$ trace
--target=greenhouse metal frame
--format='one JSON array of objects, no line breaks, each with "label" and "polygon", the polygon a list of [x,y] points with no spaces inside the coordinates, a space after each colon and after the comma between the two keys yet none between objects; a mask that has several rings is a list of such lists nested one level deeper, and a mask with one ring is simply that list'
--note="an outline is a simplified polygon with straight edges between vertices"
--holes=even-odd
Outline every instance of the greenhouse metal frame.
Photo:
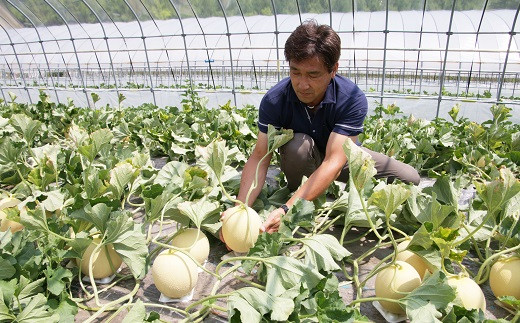
[{"label": "greenhouse metal frame", "polygon": [[[367,11],[358,11],[361,1],[344,1],[351,9],[345,12],[338,12],[339,1],[321,1],[320,11],[308,9],[313,1],[264,1],[262,6],[270,11],[255,15],[247,14],[242,10],[250,1],[231,0],[211,2],[218,10],[213,17],[201,17],[201,6],[199,2],[187,0],[124,0],[113,2],[115,8],[103,6],[100,0],[81,0],[82,10],[64,0],[34,0],[30,3],[40,3],[47,11],[29,5],[28,1],[2,0],[0,6],[3,14],[0,18],[0,46],[2,57],[0,64],[0,89],[4,100],[9,101],[8,92],[12,92],[32,103],[36,100],[40,89],[53,93],[59,103],[69,96],[83,105],[93,107],[92,93],[100,94],[103,103],[116,103],[121,94],[160,106],[171,105],[171,93],[184,91],[188,88],[206,93],[218,93],[237,104],[244,102],[243,98],[255,93],[257,98],[288,73],[288,66],[283,56],[284,42],[292,30],[305,19],[313,19],[332,26],[342,38],[342,55],[340,59],[340,73],[352,78],[372,98],[380,101],[407,98],[427,100],[436,106],[435,118],[439,116],[442,102],[470,102],[519,104],[518,85],[520,69],[520,42],[518,18],[520,6],[512,1],[507,8],[492,8],[493,1],[478,1],[479,9],[463,10],[461,1],[445,1],[444,7],[431,9],[437,1],[420,1],[401,11],[391,10],[399,1],[380,1],[380,7]],[[153,11],[158,2],[169,12],[170,19],[160,20]],[[123,21],[118,21],[118,5],[132,14]],[[292,14],[280,13],[282,6],[284,11],[291,10]],[[55,16],[54,22],[47,19],[51,13]],[[130,104],[138,105],[139,101],[129,100]]]}]

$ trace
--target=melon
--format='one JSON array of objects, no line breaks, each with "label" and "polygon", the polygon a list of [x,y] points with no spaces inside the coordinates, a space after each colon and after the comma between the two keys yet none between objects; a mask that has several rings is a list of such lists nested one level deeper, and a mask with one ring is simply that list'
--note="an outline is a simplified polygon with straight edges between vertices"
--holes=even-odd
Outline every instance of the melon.
[{"label": "melon", "polygon": [[[83,255],[80,266],[81,266],[81,270],[84,275],[89,275],[89,263],[91,254],[93,258],[92,272],[94,279],[100,279],[112,276],[120,267],[122,263],[122,259],[117,253],[114,249],[112,244],[108,244],[106,247],[104,246],[101,247],[96,254],[92,255],[95,248],[101,242],[101,238],[94,238],[90,245],[88,246]],[[113,265],[113,270],[111,267],[108,258],[109,255]],[[106,248],[109,251],[107,256]]]},{"label": "melon", "polygon": [[520,301],[520,257],[510,257],[508,258],[502,258],[495,262],[491,268],[489,279],[489,283],[493,293],[497,298],[503,296],[513,296]]},{"label": "melon", "polygon": [[420,276],[422,281],[426,272],[429,271],[429,267],[427,263],[423,258],[411,251],[406,249],[411,241],[406,239],[397,245],[397,251],[398,251],[397,255],[396,260],[403,261],[413,266]]},{"label": "melon", "polygon": [[196,285],[198,277],[197,264],[189,257],[182,252],[169,250],[164,250],[155,258],[152,268],[152,278],[155,285],[162,294],[170,298],[180,298],[190,293],[190,292]]},{"label": "melon", "polygon": [[[8,197],[0,200],[0,232],[5,232],[10,228],[12,233],[22,230],[25,227],[21,223],[7,219],[7,214],[2,210],[4,209],[16,207],[22,202],[16,198]],[[20,214],[25,213],[27,208],[23,207],[20,209]]]},{"label": "melon", "polygon": [[[409,264],[403,261],[396,261],[394,265],[390,265],[379,272],[376,277],[375,284],[375,291],[376,297],[388,298],[397,300],[402,298],[419,286],[421,283],[421,278],[417,271]],[[382,307],[388,311],[395,314],[405,314],[404,308],[398,303],[386,301],[379,301]]]},{"label": "melon", "polygon": [[470,278],[466,276],[460,275],[453,275],[447,278],[447,283],[454,289],[456,294],[456,298],[454,302],[460,305],[469,310],[476,309],[482,309],[484,312],[486,309],[486,301],[483,292],[478,284]]},{"label": "melon", "polygon": [[210,247],[208,239],[206,235],[201,231],[195,228],[188,228],[186,229],[181,229],[174,237],[171,242],[171,245],[184,250],[188,252],[196,259],[198,263],[202,265],[207,259],[209,255]]},{"label": "melon", "polygon": [[251,208],[244,205],[238,205],[227,211],[225,217],[221,220],[223,221],[222,228],[222,233],[224,240],[228,246],[230,248],[236,252],[245,253],[256,243],[262,222],[256,211]]}]

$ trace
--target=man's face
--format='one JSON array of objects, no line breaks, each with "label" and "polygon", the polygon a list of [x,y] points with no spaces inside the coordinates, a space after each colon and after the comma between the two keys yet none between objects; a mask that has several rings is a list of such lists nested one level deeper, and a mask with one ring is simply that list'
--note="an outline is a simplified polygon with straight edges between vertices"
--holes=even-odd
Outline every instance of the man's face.
[{"label": "man's face", "polygon": [[309,106],[314,106],[319,104],[323,100],[327,87],[331,80],[335,75],[338,68],[338,62],[334,67],[332,72],[329,72],[321,60],[316,56],[312,58],[297,62],[291,61],[289,62],[291,83],[297,96],[300,101]]}]

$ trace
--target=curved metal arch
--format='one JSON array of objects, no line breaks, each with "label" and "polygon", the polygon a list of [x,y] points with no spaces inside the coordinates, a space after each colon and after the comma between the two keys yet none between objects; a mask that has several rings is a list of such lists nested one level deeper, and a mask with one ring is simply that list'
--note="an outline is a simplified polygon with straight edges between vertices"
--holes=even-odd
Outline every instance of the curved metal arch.
[{"label": "curved metal arch", "polygon": [[70,40],[71,40],[73,47],[78,67],[78,71],[83,87],[83,91],[85,94],[88,106],[90,107],[90,101],[86,90],[86,86],[82,71],[81,70],[81,65],[79,59],[79,58],[74,40],[71,30],[67,22],[61,13],[50,3],[49,4],[49,0],[44,0],[58,15],[64,22],[67,29],[71,38]]},{"label": "curved metal arch", "polygon": [[[275,0],[271,0],[271,3],[274,17],[275,25],[275,37],[276,49],[277,69],[277,77],[278,83],[280,80],[280,66],[279,47],[279,38],[278,21],[276,7],[274,1]],[[300,15],[300,19],[301,21],[301,17]]]},{"label": "curved metal arch", "polygon": [[46,51],[43,45],[43,41],[42,39],[39,31],[32,19],[22,10],[15,4],[13,4],[11,0],[5,0],[10,4],[16,9],[30,22],[34,29],[38,37],[39,44],[40,44],[45,61],[47,66],[47,70],[49,71],[49,75],[53,84],[54,90],[58,104],[60,103],[60,101],[58,93],[54,82],[54,78],[52,74],[51,72],[50,74],[50,66]]},{"label": "curved metal arch", "polygon": [[299,18],[300,24],[302,24],[302,20],[301,11],[299,3],[299,0],[295,0],[297,8]]},{"label": "curved metal arch", "polygon": [[[93,52],[94,50],[94,55],[96,59],[103,81],[105,81],[105,78],[101,65],[97,52],[95,49],[94,43],[92,38],[89,34],[85,29],[81,23],[76,17],[62,2],[64,0],[57,0],[60,4],[74,20],[80,27],[89,37],[90,42],[92,46]],[[82,0],[80,0],[84,3],[86,3]]]},{"label": "curved metal arch", "polygon": [[[483,7],[482,12],[478,26],[476,30],[475,44],[474,45],[476,49],[478,45],[478,40],[480,32],[486,9],[488,4],[488,0],[485,0],[484,6]],[[470,67],[467,84],[466,87],[466,97],[468,96],[470,84],[471,84],[471,80],[474,62],[474,60],[472,56],[472,61]],[[478,54],[480,59],[481,54],[479,50]],[[481,59],[478,60],[481,61]]]},{"label": "curved metal arch", "polygon": [[[118,99],[120,94],[119,89],[117,83],[115,71],[114,69],[112,56],[110,48],[106,31],[102,21],[97,12],[95,12],[91,6],[87,1],[83,0],[82,1],[87,7],[94,15],[98,21],[103,32],[105,43],[106,45],[109,58],[111,71],[114,78],[114,82],[116,89],[116,93],[118,97]],[[110,83],[110,75],[109,73],[108,84]]]},{"label": "curved metal arch", "polygon": [[442,66],[441,73],[439,79],[440,82],[437,103],[436,119],[437,118],[439,117],[440,108],[440,104],[442,100],[442,90],[444,86],[444,82],[446,69],[447,59],[449,47],[449,44],[452,33],[452,29],[453,19],[455,9],[456,1],[458,0],[453,0],[452,7],[450,15],[450,19],[447,33],[447,37],[445,50],[443,63]]},{"label": "curved metal arch", "polygon": [[[161,39],[162,40],[168,63],[169,71],[175,80],[175,74],[174,76],[172,65],[171,67],[171,62],[168,51],[167,45],[165,41],[165,37],[161,34],[160,40]],[[143,2],[142,0],[139,0],[141,4],[146,11],[147,13],[150,17],[153,23],[160,33],[161,31],[150,11],[149,11],[147,7]],[[159,54],[157,65],[159,64],[161,56],[162,56],[162,51],[160,55]]]},{"label": "curved metal arch", "polygon": [[[86,0],[89,1],[95,1],[96,3],[107,16],[118,32],[121,37],[122,40],[126,47],[126,53],[127,53],[130,65],[130,75],[132,75],[134,71],[133,63],[132,58],[128,50],[128,45],[126,41],[126,39],[114,20],[111,16],[106,10],[99,2],[98,0]],[[117,79],[114,74],[115,83],[117,89]],[[115,57],[117,54],[116,52]]]},{"label": "curved metal arch", "polygon": [[[236,0],[236,2],[244,22],[244,24],[246,28],[247,33],[247,37],[249,41],[249,46],[252,47],[251,34],[250,30],[247,24],[244,14],[240,5],[240,1],[238,0]],[[251,51],[251,59],[253,66],[253,71],[255,80],[255,84],[258,89],[258,83],[256,67],[254,57],[254,51]]]},{"label": "curved metal arch", "polygon": [[231,44],[231,35],[229,27],[229,23],[223,6],[221,2],[221,0],[217,0],[219,5],[220,6],[225,19],[227,34],[229,50],[230,62],[232,81],[232,92],[234,99],[234,104],[236,107],[237,103],[236,98],[236,93],[235,76],[233,64],[233,58]]},{"label": "curved metal arch", "polygon": [[[10,44],[12,47],[14,55],[15,56],[20,73],[24,88],[27,93],[27,95],[29,99],[30,104],[34,104],[33,103],[31,96],[27,87],[27,84],[24,76],[24,72],[18,57],[16,49],[11,37],[7,31],[1,23],[0,26],[4,31],[8,37]],[[7,24],[12,27],[8,21],[2,17],[1,17],[5,22]],[[5,62],[9,65],[7,62],[7,58]]]},{"label": "curved metal arch", "polygon": [[[389,11],[389,0],[386,0],[385,20],[384,39],[383,60],[382,80],[381,83],[381,93],[380,103],[382,106],[383,102],[384,90],[385,85],[386,71],[386,64],[387,48],[388,36],[389,30],[388,32]],[[380,113],[382,114],[382,110]]]},{"label": "curved metal arch", "polygon": [[[184,28],[184,23],[183,25],[182,19],[177,8],[174,3],[173,0],[169,0],[169,1],[173,8],[179,20],[180,25],[182,34],[181,34],[183,41],[186,58],[186,61],[188,70],[188,74],[190,82],[190,88],[193,93],[194,88],[193,87],[193,80],[189,57],[187,48],[186,35]],[[213,79],[213,74],[212,77]]]},{"label": "curved metal arch", "polygon": [[146,43],[146,37],[143,30],[141,22],[134,9],[128,2],[127,0],[123,0],[128,7],[132,12],[139,26],[141,33],[141,37],[143,41],[144,49],[146,60],[150,82],[150,88],[154,102],[154,105],[157,105],[155,94],[153,86],[153,82],[150,64]]},{"label": "curved metal arch", "polygon": [[207,42],[206,37],[206,33],[205,33],[199,18],[190,1],[188,0],[187,1],[187,2],[197,22],[202,33],[205,49],[207,57],[208,65],[212,82],[213,84],[213,88],[216,89],[216,87],[214,79],[213,71],[211,63],[211,59],[209,54]]},{"label": "curved metal arch", "polygon": [[504,82],[506,69],[507,67],[511,46],[515,32],[516,23],[520,12],[520,4],[519,4],[516,11],[513,21],[511,26],[510,37],[507,50],[505,59],[502,73],[497,92],[497,99],[496,97],[497,102],[501,100],[500,99],[502,88]]},{"label": "curved metal arch", "polygon": [[[417,78],[419,67],[420,58],[422,43],[424,24],[424,22],[426,10],[426,6],[427,0],[423,0],[423,7],[421,21],[421,25],[419,35],[419,40],[417,53],[416,68],[414,79],[414,90],[415,92],[415,87],[417,83]],[[422,71],[421,74],[422,76]]]},{"label": "curved metal arch", "polygon": [[[11,1],[7,0],[8,1],[28,19],[36,30],[39,35],[38,29],[36,29],[40,27],[35,25],[37,24],[31,19],[27,13],[28,12],[40,23],[41,27],[46,29],[49,34],[55,39],[53,40],[49,40],[49,42],[55,42],[60,53],[61,51],[61,46],[59,40],[55,36],[49,29],[33,11],[25,4],[19,0],[14,1],[24,6],[25,10],[22,10],[19,6],[15,6]],[[72,78],[67,63],[62,53],[59,57],[61,57],[61,61],[62,61],[65,68],[66,74],[68,77],[70,82],[72,83]],[[49,73],[51,77],[52,86],[56,89],[56,85],[53,79],[52,74],[50,71],[50,62],[48,66]],[[43,47],[43,42],[39,36],[39,42],[40,40]],[[60,102],[58,96],[57,98],[58,103]],[[41,73],[41,72],[40,69],[37,70]],[[59,55],[55,53],[54,55]],[[44,48],[41,49],[44,51]]]}]

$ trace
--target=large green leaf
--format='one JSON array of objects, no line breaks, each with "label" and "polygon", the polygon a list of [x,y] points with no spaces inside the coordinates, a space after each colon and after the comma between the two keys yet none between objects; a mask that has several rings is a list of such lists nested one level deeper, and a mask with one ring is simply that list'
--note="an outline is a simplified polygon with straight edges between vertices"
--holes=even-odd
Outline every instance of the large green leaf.
[{"label": "large green leaf", "polygon": [[124,193],[127,186],[138,174],[138,170],[133,167],[130,163],[126,162],[119,164],[110,171],[110,187],[116,199],[120,199]]},{"label": "large green leaf", "polygon": [[454,300],[456,295],[453,289],[447,282],[445,274],[440,271],[437,271],[429,277],[417,288],[400,300],[405,304],[407,316],[411,319],[412,322],[440,322],[439,319],[441,316],[440,310],[444,310],[450,302]]},{"label": "large green leaf", "polygon": [[306,256],[306,259],[311,265],[316,267],[320,270],[324,270],[328,272],[342,269],[335,263],[351,255],[349,251],[339,244],[339,241],[334,236],[327,234],[320,234],[307,238],[301,239]]},{"label": "large green leaf", "polygon": [[411,191],[402,184],[390,184],[392,185],[387,185],[382,189],[377,190],[373,193],[369,199],[369,204],[375,205],[381,209],[385,213],[386,217],[390,217],[391,214],[394,213],[397,208],[406,201],[407,198],[411,195]]},{"label": "large green leaf", "polygon": [[47,304],[47,298],[42,294],[37,294],[31,298],[30,302],[26,305],[22,312],[18,314],[16,318],[17,322],[36,323],[42,323],[59,322],[59,315],[48,311],[49,307]]},{"label": "large green leaf", "polygon": [[274,296],[278,296],[284,293],[284,291],[300,284],[310,289],[316,286],[324,277],[315,267],[308,264],[305,264],[294,258],[282,256],[277,256],[264,259],[264,263],[267,269],[267,273],[266,292]]},{"label": "large green leaf", "polygon": [[[286,321],[291,313],[293,312],[294,306],[293,300],[285,298],[273,296],[259,289],[251,287],[247,287],[235,291],[228,297],[228,312],[232,322],[262,322],[262,317],[266,314],[271,313],[269,317],[273,321]],[[239,318],[234,315],[238,312],[241,314]]]},{"label": "large green leaf", "polygon": [[23,114],[16,114],[11,117],[11,124],[16,130],[26,141],[31,146],[35,137],[38,133],[42,125],[41,121],[34,120]]},{"label": "large green leaf", "polygon": [[187,217],[199,228],[200,228],[203,221],[210,216],[216,213],[220,213],[220,208],[219,203],[215,202],[209,202],[205,197],[197,201],[188,201],[182,202],[177,204],[177,208],[181,214]]},{"label": "large green leaf", "polygon": [[343,145],[343,149],[346,155],[348,160],[349,170],[350,175],[349,180],[353,185],[355,187],[350,187],[350,189],[355,188],[358,192],[362,192],[367,183],[370,181],[377,172],[375,168],[375,162],[372,158],[368,153],[364,151],[358,146],[348,137]]},{"label": "large green leaf", "polygon": [[271,153],[285,144],[290,141],[293,137],[293,129],[283,129],[277,130],[273,125],[269,124],[268,127],[267,138],[268,136],[268,153]]}]

